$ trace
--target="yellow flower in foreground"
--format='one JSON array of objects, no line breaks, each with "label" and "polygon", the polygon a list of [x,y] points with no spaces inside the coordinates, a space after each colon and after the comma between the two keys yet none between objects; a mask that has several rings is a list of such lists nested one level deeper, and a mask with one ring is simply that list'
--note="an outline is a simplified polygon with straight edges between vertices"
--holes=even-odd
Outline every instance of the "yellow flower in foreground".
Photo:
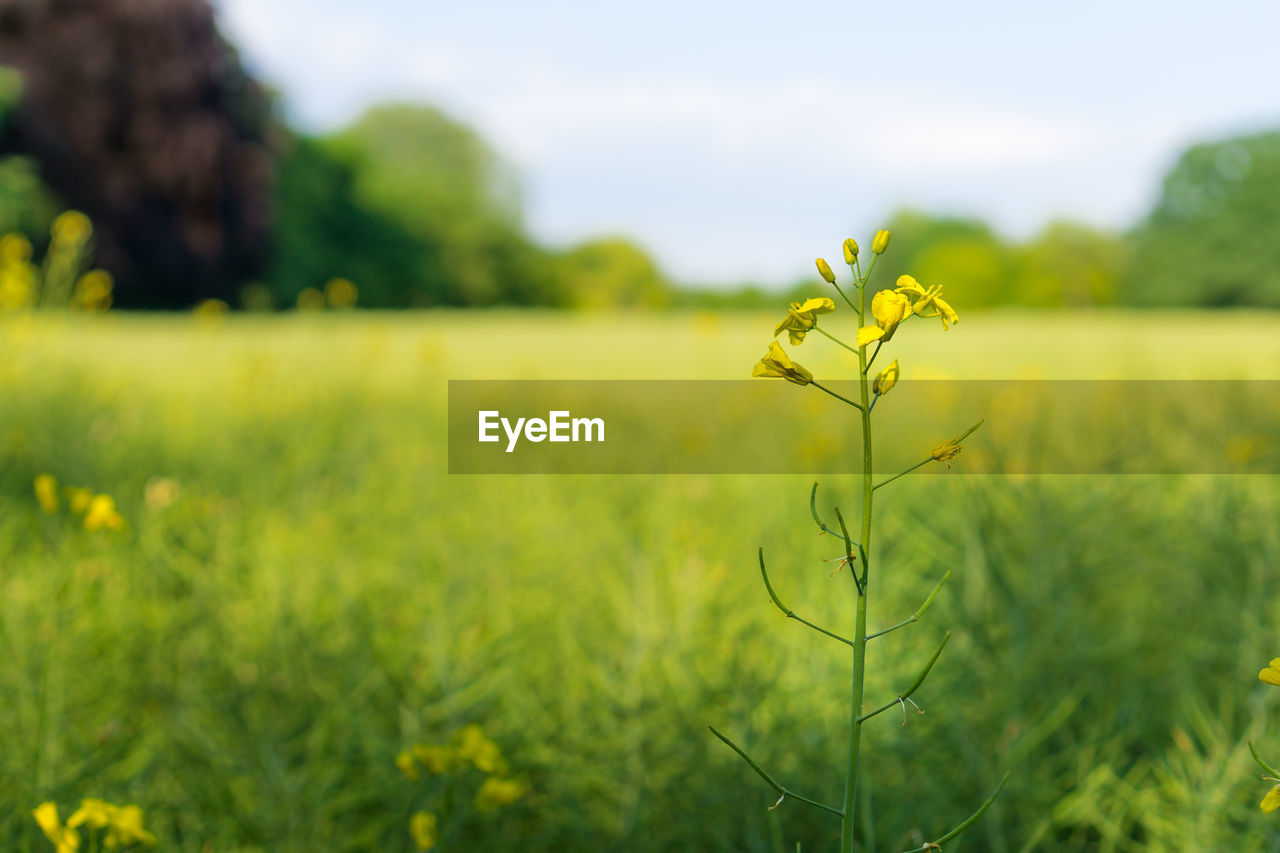
[{"label": "yellow flower in foreground", "polygon": [[86,510],[83,525],[85,530],[92,531],[106,529],[117,530],[123,527],[123,519],[116,509],[114,501],[109,495],[99,494],[92,498]]},{"label": "yellow flower in foreground", "polygon": [[1260,808],[1266,813],[1274,812],[1280,805],[1280,783],[1271,788],[1269,792],[1264,797],[1260,804]]},{"label": "yellow flower in foreground", "polygon": [[[903,275],[897,280],[895,292],[906,295],[915,299],[911,309],[914,314],[927,318],[940,317],[945,331],[949,324],[958,323],[958,313],[941,297],[942,285],[934,285],[926,289],[911,275]],[[935,310],[930,314],[923,313],[931,307]]]},{"label": "yellow flower in foreground", "polygon": [[55,514],[59,508],[58,490],[56,478],[48,474],[42,474],[35,477],[33,483],[35,495],[43,511],[47,514]]},{"label": "yellow flower in foreground", "polygon": [[437,835],[437,820],[435,815],[427,812],[417,812],[412,817],[409,825],[410,833],[418,849],[423,851],[428,850],[435,846]]},{"label": "yellow flower in foreground", "polygon": [[513,803],[522,798],[528,790],[522,782],[512,779],[502,779],[495,776],[490,776],[485,780],[475,798],[475,806],[481,810],[489,810]]},{"label": "yellow flower in foreground", "polygon": [[144,828],[142,820],[142,809],[135,805],[115,807],[110,828],[105,839],[105,846],[109,849],[136,843],[151,845],[156,843],[156,837]]},{"label": "yellow flower in foreground", "polygon": [[806,333],[817,325],[816,314],[829,313],[835,310],[835,303],[829,298],[811,298],[802,303],[798,302],[791,302],[788,315],[775,329],[775,337],[785,330],[789,332],[790,344],[797,345],[802,343]]},{"label": "yellow flower in foreground", "polygon": [[1271,685],[1280,686],[1280,658],[1276,658],[1271,660],[1268,666],[1260,671],[1259,675],[1259,679],[1264,682]]},{"label": "yellow flower in foreground", "polygon": [[767,354],[754,367],[752,373],[753,377],[772,378],[783,378],[792,383],[800,385],[806,385],[813,381],[812,373],[798,364],[793,362],[778,343],[775,341],[770,343]]},{"label": "yellow flower in foreground", "polygon": [[907,297],[892,290],[881,290],[873,296],[871,308],[872,314],[876,321],[876,325],[863,327],[857,332],[857,346],[862,347],[876,341],[886,342],[891,339],[899,324],[911,314],[911,302]]},{"label": "yellow flower in foreground", "polygon": [[818,258],[815,262],[817,268],[822,278],[829,283],[834,284],[836,280],[834,274],[829,265],[823,258]]},{"label": "yellow flower in foreground", "polygon": [[891,234],[889,230],[881,229],[875,235],[873,241],[873,252],[878,255],[885,252],[889,244]]},{"label": "yellow flower in foreground", "polygon": [[887,393],[897,382],[900,374],[899,364],[896,358],[891,364],[877,375],[873,383],[873,393],[877,395],[882,395]]},{"label": "yellow flower in foreground", "polygon": [[80,842],[79,834],[72,828],[64,828],[58,818],[56,805],[52,802],[45,802],[35,809],[32,814],[47,838],[55,845],[56,853],[73,853],[79,848]]}]

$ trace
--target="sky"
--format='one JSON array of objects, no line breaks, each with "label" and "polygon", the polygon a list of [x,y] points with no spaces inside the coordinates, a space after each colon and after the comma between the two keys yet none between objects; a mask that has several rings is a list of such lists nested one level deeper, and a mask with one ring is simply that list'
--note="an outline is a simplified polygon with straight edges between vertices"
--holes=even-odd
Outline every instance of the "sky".
[{"label": "sky", "polygon": [[562,247],[601,234],[626,234],[651,251],[671,277],[692,284],[787,283],[811,273],[814,256],[837,256],[844,236],[866,238],[894,210],[905,206],[984,218],[1009,237],[1026,238],[1055,218],[1073,218],[1108,228],[1129,227],[1154,203],[1162,176],[1188,144],[1280,126],[1280,68],[1275,47],[1280,5],[1269,0],[1205,3],[845,2],[766,3],[683,0],[511,3],[407,0],[214,0],[221,24],[252,72],[282,93],[289,119],[308,131],[336,130],[372,104],[393,100],[432,103],[480,132],[522,175],[528,227],[544,243]]}]

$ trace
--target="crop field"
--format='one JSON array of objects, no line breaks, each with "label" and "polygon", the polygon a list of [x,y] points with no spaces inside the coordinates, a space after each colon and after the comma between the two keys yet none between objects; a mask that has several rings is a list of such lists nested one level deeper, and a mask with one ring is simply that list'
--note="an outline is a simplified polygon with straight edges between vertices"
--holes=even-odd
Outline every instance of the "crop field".
[{"label": "crop field", "polygon": [[[784,783],[826,802],[840,800],[850,665],[848,650],[786,619],[769,603],[755,562],[757,545],[771,554],[770,577],[789,606],[824,626],[851,620],[851,582],[809,517],[809,476],[459,476],[446,473],[445,398],[448,378],[744,379],[764,351],[777,316],[482,313],[332,313],[322,315],[19,317],[0,322],[0,699],[0,850],[52,850],[30,812],[50,800],[66,813],[87,797],[139,805],[162,851],[413,851],[412,815],[436,815],[439,851],[807,851],[834,848],[839,820],[777,796],[706,728],[728,732]],[[947,570],[953,572],[925,619],[872,645],[867,693],[877,705],[910,681],[948,628],[954,637],[907,714],[887,713],[866,728],[865,850],[894,851],[916,846],[967,815],[1007,769],[1014,774],[994,808],[948,851],[1196,851],[1277,849],[1280,826],[1257,807],[1267,789],[1245,743],[1280,761],[1280,690],[1258,683],[1257,670],[1280,653],[1280,476],[965,476],[963,454],[945,476],[906,477],[877,499],[880,578],[869,620],[878,629],[909,616]],[[1280,379],[1280,315],[1255,313],[1008,313],[968,314],[957,328],[902,340],[903,376],[964,379]],[[804,364],[821,376],[850,375],[847,353],[813,339],[803,349]],[[74,489],[111,497],[119,517],[87,526]],[[832,500],[857,503],[853,476],[824,479]],[[58,485],[43,507],[32,484],[45,474]]]}]

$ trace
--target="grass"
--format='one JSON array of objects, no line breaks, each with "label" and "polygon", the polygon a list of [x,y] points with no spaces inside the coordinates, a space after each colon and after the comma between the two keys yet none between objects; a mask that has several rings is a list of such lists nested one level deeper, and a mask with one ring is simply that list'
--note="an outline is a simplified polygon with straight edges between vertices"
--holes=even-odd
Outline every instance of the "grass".
[{"label": "grass", "polygon": [[[451,477],[445,473],[444,415],[446,378],[741,378],[762,353],[775,317],[569,315],[480,313],[293,317],[26,319],[0,325],[0,680],[7,748],[0,752],[0,848],[50,850],[28,813],[46,798],[68,809],[85,796],[140,804],[164,849],[202,851],[412,850],[407,821],[417,809],[441,812],[441,849],[769,851],[833,847],[839,822],[794,802],[770,812],[771,792],[705,729],[712,722],[748,749],[781,782],[819,800],[838,801],[848,662],[844,649],[783,618],[768,601],[754,564],[756,545],[766,546],[772,579],[789,607],[824,625],[848,619],[847,579],[819,560],[836,554],[808,520],[808,479],[797,477]],[[1280,652],[1280,484],[1272,477],[963,477],[963,455],[949,477],[907,478],[884,492],[881,562],[890,574],[870,614],[873,630],[907,616],[948,568],[954,574],[925,620],[873,645],[871,702],[910,681],[947,627],[955,633],[905,728],[889,713],[868,728],[871,850],[911,847],[964,817],[1007,768],[1015,772],[1003,798],[954,850],[1197,850],[1274,848],[1280,833],[1255,805],[1265,791],[1243,741],[1280,756],[1273,693],[1256,682],[1257,669]],[[905,376],[1093,378],[1280,378],[1280,315],[995,314],[967,316],[955,330],[895,339]],[[468,723],[481,723],[531,792],[519,803],[486,813],[470,807],[479,774],[408,781],[393,759],[411,744],[441,742]],[[89,534],[69,514],[43,515],[30,489],[37,473],[115,496],[128,529]],[[821,376],[842,371],[840,351],[806,342],[803,362]],[[172,505],[147,507],[146,482],[171,477],[180,488]],[[823,487],[851,502],[854,483],[835,477]]]}]

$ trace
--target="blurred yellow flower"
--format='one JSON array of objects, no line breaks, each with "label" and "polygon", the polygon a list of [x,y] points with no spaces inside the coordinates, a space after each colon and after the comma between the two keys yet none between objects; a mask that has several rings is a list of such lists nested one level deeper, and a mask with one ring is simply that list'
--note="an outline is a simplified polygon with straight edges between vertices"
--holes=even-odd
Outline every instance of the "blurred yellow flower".
[{"label": "blurred yellow flower", "polygon": [[882,395],[887,393],[896,383],[899,377],[899,362],[895,359],[892,363],[877,375],[873,383],[873,393],[877,395]]},{"label": "blurred yellow flower", "polygon": [[77,487],[68,486],[63,488],[62,492],[63,496],[67,499],[70,510],[76,514],[83,514],[88,509],[93,497],[93,493],[88,489]]},{"label": "blurred yellow flower", "polygon": [[222,317],[230,311],[227,303],[219,299],[206,299],[197,304],[193,309],[193,314],[197,317],[203,319],[217,319]]},{"label": "blurred yellow flower", "polygon": [[437,820],[435,815],[427,812],[417,812],[411,818],[409,826],[411,835],[418,849],[423,851],[428,850],[435,846],[437,835]]},{"label": "blurred yellow flower", "polygon": [[58,488],[56,478],[48,474],[40,474],[35,477],[33,483],[35,496],[45,514],[55,514],[59,508]]},{"label": "blurred yellow flower", "polygon": [[324,294],[315,288],[307,287],[298,294],[296,302],[297,308],[301,311],[317,311],[322,310],[325,306]]},{"label": "blurred yellow flower", "polygon": [[412,753],[408,751],[403,751],[396,756],[395,763],[398,769],[410,780],[416,780],[420,777],[420,773],[417,764]]},{"label": "blurred yellow flower", "polygon": [[24,264],[30,260],[32,253],[32,247],[25,235],[18,233],[9,233],[0,238],[0,264],[6,265],[15,264]]},{"label": "blurred yellow flower", "polygon": [[829,265],[823,258],[818,258],[815,262],[817,268],[822,278],[829,283],[834,284],[836,280],[834,274]]},{"label": "blurred yellow flower", "polygon": [[889,230],[881,229],[876,232],[873,241],[873,252],[878,255],[885,252],[889,244],[891,234]]},{"label": "blurred yellow flower", "polygon": [[148,479],[144,487],[144,499],[148,509],[157,512],[166,508],[176,501],[180,493],[180,486],[175,480],[165,477],[153,477]]},{"label": "blurred yellow flower", "polygon": [[110,307],[112,300],[113,280],[110,274],[102,270],[95,269],[84,274],[76,281],[73,299],[73,305],[81,310],[94,311],[103,311]]},{"label": "blurred yellow flower", "polygon": [[790,344],[797,345],[802,343],[806,333],[817,325],[816,314],[829,313],[835,310],[835,303],[829,298],[821,298],[811,298],[802,303],[794,302],[790,304],[788,315],[775,329],[775,337],[785,330],[789,332]]},{"label": "blurred yellow flower", "polygon": [[44,802],[32,812],[35,819],[47,838],[55,845],[56,853],[74,853],[79,848],[80,842],[79,834],[73,829],[62,827],[57,814],[57,806],[52,802]]},{"label": "blurred yellow flower", "polygon": [[463,760],[471,762],[476,768],[487,773],[497,772],[501,766],[501,754],[498,745],[485,734],[482,727],[476,724],[469,724],[456,733],[454,739],[457,744],[456,755]]},{"label": "blurred yellow flower", "polygon": [[485,780],[475,798],[475,806],[481,810],[489,810],[513,803],[522,798],[528,790],[522,782],[512,779],[504,779],[494,776],[489,776]]},{"label": "blurred yellow flower", "polygon": [[884,342],[890,341],[899,324],[911,313],[911,303],[907,297],[892,290],[885,289],[876,293],[872,298],[871,312],[876,321],[876,325],[863,327],[857,332],[857,344],[860,348],[878,340]]},{"label": "blurred yellow flower", "polygon": [[100,799],[92,798],[83,799],[81,805],[68,819],[67,826],[71,828],[86,824],[91,828],[100,829],[109,826],[113,821],[117,811],[117,807]]},{"label": "blurred yellow flower", "polygon": [[1260,803],[1260,807],[1266,814],[1274,811],[1280,807],[1280,783],[1271,788]]},{"label": "blurred yellow flower", "polygon": [[141,808],[135,805],[116,807],[112,816],[110,828],[105,839],[105,846],[109,849],[136,843],[151,845],[156,843],[157,838],[143,827],[142,812]]},{"label": "blurred yellow flower", "polygon": [[415,745],[412,750],[413,757],[429,772],[436,775],[448,772],[456,766],[458,759],[456,752],[450,747],[438,745]]},{"label": "blurred yellow flower", "polygon": [[92,232],[92,226],[87,216],[77,210],[67,210],[56,217],[51,226],[51,234],[55,243],[74,244],[79,244],[88,239]]},{"label": "blurred yellow flower", "polygon": [[769,345],[768,353],[754,367],[752,373],[753,377],[772,378],[783,378],[790,382],[800,385],[806,385],[813,381],[812,373],[797,363],[793,362],[777,342],[773,341]]},{"label": "blurred yellow flower", "polygon": [[358,291],[355,285],[347,279],[339,277],[331,279],[324,286],[324,297],[330,306],[338,309],[351,308],[356,304],[358,297]]},{"label": "blurred yellow flower", "polygon": [[83,525],[85,530],[92,531],[107,529],[116,530],[123,528],[124,520],[118,512],[113,498],[105,494],[98,494],[91,499],[85,513]]},{"label": "blurred yellow flower", "polygon": [[1268,666],[1260,671],[1259,675],[1259,679],[1265,683],[1277,686],[1280,686],[1280,658],[1276,658],[1271,660]]}]

